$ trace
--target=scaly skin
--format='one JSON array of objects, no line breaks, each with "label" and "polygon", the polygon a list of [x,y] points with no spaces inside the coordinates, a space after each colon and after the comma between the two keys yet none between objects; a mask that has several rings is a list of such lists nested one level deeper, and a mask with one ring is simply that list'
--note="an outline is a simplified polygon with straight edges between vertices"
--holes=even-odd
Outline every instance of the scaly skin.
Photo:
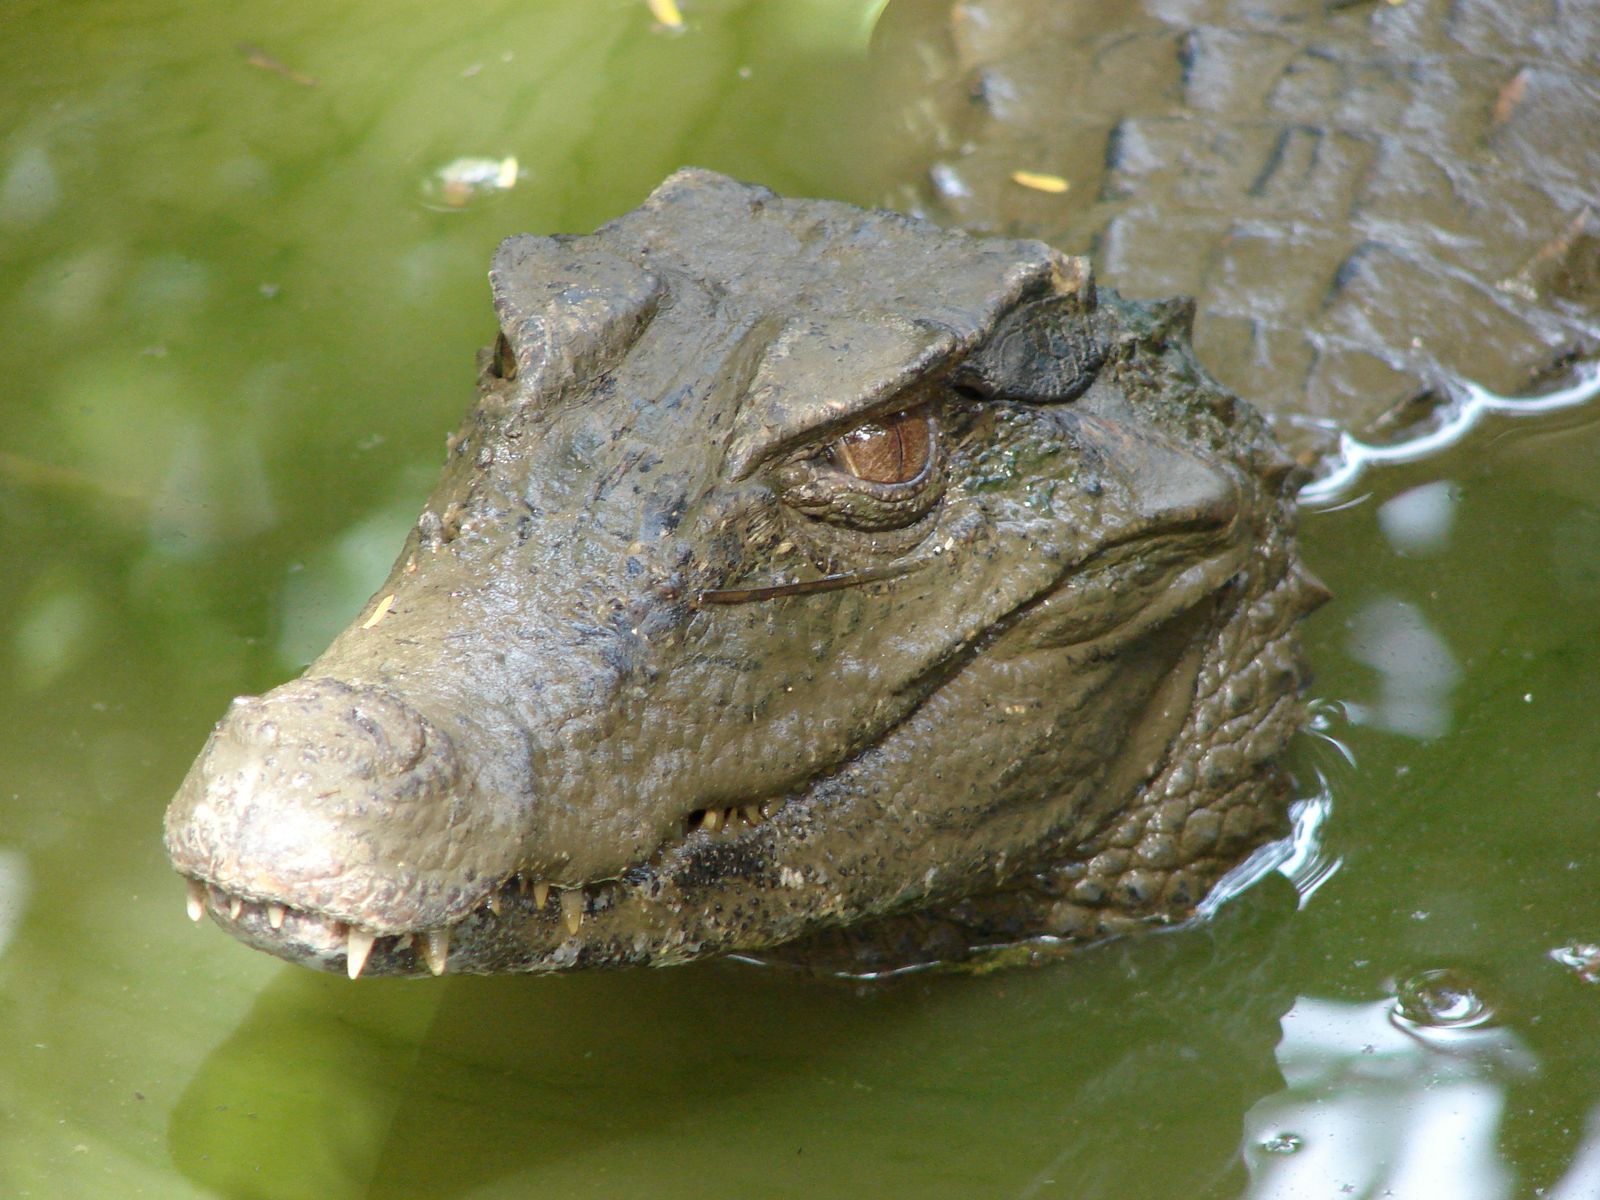
[{"label": "scaly skin", "polygon": [[[1197,298],[1196,353],[1219,380],[1269,415],[1280,438],[1295,451],[1325,451],[1340,431],[1389,440],[1473,382],[1509,395],[1572,356],[1592,357],[1600,345],[1600,81],[1600,8],[1550,0],[1195,0],[1072,5],[1053,0],[896,0],[882,39],[888,62],[912,65],[900,153],[921,182],[898,201],[909,209],[975,231],[1032,236],[1092,258],[1101,281],[1136,299],[1185,294]],[[1071,186],[1061,195],[1017,184],[1018,169],[1058,176]]]},{"label": "scaly skin", "polygon": [[1133,305],[1094,290],[1086,264],[1035,242],[972,238],[897,215],[777,196],[705,172],[680,172],[635,211],[586,238],[510,238],[490,271],[503,340],[482,358],[479,399],[452,441],[444,475],[374,602],[297,681],[234,703],[168,809],[167,847],[201,909],[251,945],[314,966],[375,974],[557,970],[771,950],[819,962],[832,938],[863,969],[960,956],[969,946],[1045,933],[1082,940],[1187,916],[1224,871],[1285,826],[1285,786],[1275,763],[1301,715],[1294,623],[1321,595],[1299,568],[1292,532],[1295,473],[1255,412],[1211,383],[1190,354],[1185,304]]}]

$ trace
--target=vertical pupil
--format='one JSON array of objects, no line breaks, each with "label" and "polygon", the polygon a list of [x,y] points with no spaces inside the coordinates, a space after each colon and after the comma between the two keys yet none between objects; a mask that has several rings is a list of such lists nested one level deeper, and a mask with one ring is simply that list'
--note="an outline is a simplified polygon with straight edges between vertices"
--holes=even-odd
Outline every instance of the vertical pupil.
[{"label": "vertical pupil", "polygon": [[834,445],[833,454],[836,465],[867,482],[892,484],[905,483],[917,478],[927,465],[930,447],[930,423],[924,410],[897,414],[882,421],[863,423],[842,436]]}]

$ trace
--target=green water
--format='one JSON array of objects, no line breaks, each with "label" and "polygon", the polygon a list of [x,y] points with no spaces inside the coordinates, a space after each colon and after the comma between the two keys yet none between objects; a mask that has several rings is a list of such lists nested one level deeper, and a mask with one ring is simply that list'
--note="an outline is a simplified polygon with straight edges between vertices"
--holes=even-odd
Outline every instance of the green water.
[{"label": "green water", "polygon": [[[0,904],[0,1197],[683,1196],[1053,1197],[1594,1196],[1600,992],[1552,951],[1600,942],[1600,740],[1592,736],[1600,703],[1600,419],[1495,424],[1443,458],[1370,477],[1342,510],[1308,515],[1309,558],[1339,596],[1309,626],[1322,734],[1303,738],[1296,765],[1309,795],[1323,779],[1333,807],[1297,890],[1275,875],[1200,928],[1113,945],[1054,966],[860,991],[734,965],[568,978],[350,982],[284,966],[188,921],[158,840],[164,803],[228,698],[289,677],[364,601],[415,513],[471,388],[473,351],[492,331],[483,272],[494,243],[509,231],[582,230],[632,205],[667,171],[691,161],[790,191],[873,202],[907,169],[874,133],[865,0],[691,5],[686,32],[661,31],[639,3],[181,5],[11,3],[0,43]],[[461,156],[517,160],[515,187],[442,212],[436,172]]]}]

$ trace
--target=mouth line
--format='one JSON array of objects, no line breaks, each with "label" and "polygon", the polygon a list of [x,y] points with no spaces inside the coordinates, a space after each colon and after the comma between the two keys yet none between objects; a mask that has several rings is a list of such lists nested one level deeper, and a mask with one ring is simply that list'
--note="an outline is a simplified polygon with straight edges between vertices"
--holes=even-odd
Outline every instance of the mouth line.
[{"label": "mouth line", "polygon": [[588,918],[612,909],[631,892],[644,890],[667,855],[686,846],[695,835],[731,844],[770,821],[786,804],[778,799],[765,802],[693,810],[680,823],[678,836],[665,839],[650,857],[624,869],[620,874],[575,885],[559,884],[519,871],[498,882],[474,908],[457,919],[435,927],[386,933],[364,924],[284,900],[246,897],[219,883],[186,874],[186,913],[197,924],[207,915],[244,942],[266,950],[297,944],[321,961],[343,955],[348,978],[359,978],[375,955],[388,966],[384,973],[443,975],[448,967],[453,933],[472,923],[505,923],[509,913],[524,927],[536,922],[569,939],[577,939]]}]

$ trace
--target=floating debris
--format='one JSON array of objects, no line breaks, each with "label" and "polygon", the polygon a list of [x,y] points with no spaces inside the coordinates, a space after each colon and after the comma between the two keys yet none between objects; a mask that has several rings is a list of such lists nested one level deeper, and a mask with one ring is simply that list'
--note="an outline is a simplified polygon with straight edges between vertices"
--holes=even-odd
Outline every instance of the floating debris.
[{"label": "floating debris", "polygon": [[463,157],[453,160],[437,170],[424,181],[421,191],[424,205],[436,211],[461,211],[474,204],[503,194],[515,186],[522,174],[516,157],[508,156],[498,159],[483,157]]},{"label": "floating debris", "polygon": [[1536,302],[1547,293],[1568,298],[1576,298],[1594,290],[1596,278],[1600,278],[1600,220],[1590,206],[1585,204],[1556,236],[1547,242],[1514,274],[1496,284],[1499,289],[1530,302]]},{"label": "floating debris", "polygon": [[366,630],[375,627],[392,609],[396,599],[396,594],[390,593],[381,600],[371,615],[362,624],[359,628]]},{"label": "floating debris", "polygon": [[1505,124],[1525,97],[1529,76],[1528,67],[1523,67],[1501,88],[1492,111],[1492,124],[1497,127]]},{"label": "floating debris", "polygon": [[654,19],[663,27],[676,30],[684,28],[684,18],[675,0],[646,0],[647,6]]},{"label": "floating debris", "polygon": [[248,64],[261,70],[278,75],[300,86],[307,87],[317,87],[319,80],[290,66],[258,46],[250,43],[240,43],[238,49]]},{"label": "floating debris", "polygon": [[1063,194],[1069,190],[1070,184],[1068,180],[1057,175],[1021,170],[1011,172],[1011,179],[1021,186],[1049,194]]},{"label": "floating debris", "polygon": [[36,488],[87,492],[121,504],[147,509],[154,503],[154,498],[147,493],[114,481],[102,479],[77,469],[42,462],[0,450],[0,482]]},{"label": "floating debris", "polygon": [[1600,983],[1600,946],[1592,943],[1575,943],[1553,949],[1548,953],[1551,959],[1570,970],[1585,983],[1592,984]]}]

